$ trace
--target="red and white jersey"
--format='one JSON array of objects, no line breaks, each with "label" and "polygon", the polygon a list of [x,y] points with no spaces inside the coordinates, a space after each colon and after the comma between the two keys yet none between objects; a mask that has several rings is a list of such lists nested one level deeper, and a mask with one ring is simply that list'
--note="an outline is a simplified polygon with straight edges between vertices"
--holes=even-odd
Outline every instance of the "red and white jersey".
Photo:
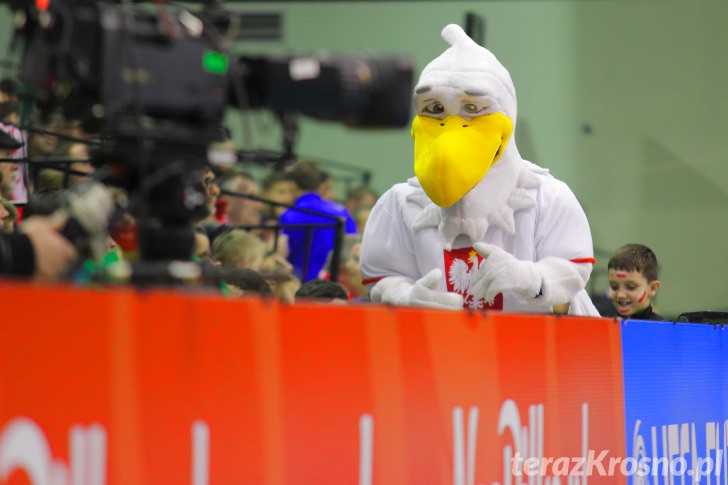
[{"label": "red and white jersey", "polygon": [[[506,292],[495,299],[489,307],[485,301],[474,301],[468,292],[469,279],[483,259],[471,248],[475,242],[496,244],[520,260],[538,262],[549,256],[571,261],[580,267],[564,276],[573,279],[575,274],[582,279],[581,288],[585,285],[594,260],[591,234],[587,218],[575,196],[566,184],[556,179],[545,170],[525,161],[525,168],[541,179],[537,186],[526,189],[535,202],[532,206],[515,210],[512,214],[516,229],[511,233],[503,225],[491,224],[479,242],[464,235],[457,236],[449,249],[447,240],[437,225],[412,229],[426,207],[421,203],[423,191],[415,179],[394,186],[380,197],[369,218],[364,232],[361,255],[361,271],[364,282],[370,284],[388,276],[406,276],[416,281],[434,269],[443,270],[443,276],[438,289],[462,294],[465,298],[465,306],[473,309],[492,308],[510,312],[548,312],[552,310],[551,304],[535,299],[527,301],[519,295]],[[549,282],[558,284],[558,275]],[[587,296],[582,288],[582,298]]]}]

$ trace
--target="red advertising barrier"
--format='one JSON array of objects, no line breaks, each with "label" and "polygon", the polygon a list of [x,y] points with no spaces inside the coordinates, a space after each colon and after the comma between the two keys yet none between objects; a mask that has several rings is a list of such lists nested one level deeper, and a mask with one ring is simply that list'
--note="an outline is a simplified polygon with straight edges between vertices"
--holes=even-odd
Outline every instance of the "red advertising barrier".
[{"label": "red advertising barrier", "polygon": [[[386,308],[381,306],[285,305],[259,300],[226,300],[212,296],[128,290],[104,291],[2,285],[0,292],[0,483],[43,485],[160,484],[377,484],[532,485],[626,483],[622,476],[606,476],[587,462],[625,456],[624,418],[619,324],[603,319],[487,314]],[[528,476],[540,467],[543,476]]]}]

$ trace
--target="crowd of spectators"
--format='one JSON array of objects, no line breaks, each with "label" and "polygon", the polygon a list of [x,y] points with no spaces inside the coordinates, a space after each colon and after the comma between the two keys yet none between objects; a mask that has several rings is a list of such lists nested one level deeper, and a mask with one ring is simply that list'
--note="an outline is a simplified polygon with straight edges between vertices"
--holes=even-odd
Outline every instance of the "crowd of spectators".
[{"label": "crowd of spectators", "polygon": [[[340,302],[366,298],[358,267],[359,244],[368,212],[376,201],[378,195],[368,186],[351,187],[344,196],[344,187],[337,187],[337,180],[312,161],[301,160],[283,169],[271,170],[259,180],[240,164],[210,165],[199,173],[200,192],[205,196],[205,214],[194,222],[194,250],[190,257],[192,261],[217,269],[214,287],[230,297],[254,293],[288,302],[298,299],[315,299]],[[96,170],[90,149],[91,139],[77,120],[70,120],[57,113],[44,120],[33,119],[32,130],[20,129],[20,107],[15,84],[8,79],[0,82],[0,131],[12,142],[0,150],[0,180],[0,231],[9,234],[18,231],[22,221],[32,216],[52,216],[63,206],[68,191],[91,178]],[[101,264],[139,260],[138,234],[134,234],[136,219],[132,211],[126,210],[116,221],[108,239],[108,251]],[[330,273],[337,218],[341,218],[345,231],[336,278]],[[128,195],[119,187],[109,187],[116,202],[126,201]],[[230,141],[219,144],[216,149],[234,152],[236,147]],[[90,280],[61,272],[56,279]],[[80,267],[99,270],[97,261]]]},{"label": "crowd of spectators", "polygon": [[[287,303],[303,298],[314,298],[307,289],[311,284],[320,290],[338,288],[347,295],[346,301],[366,299],[366,289],[361,282],[358,259],[361,237],[367,217],[360,217],[356,223],[345,206],[351,207],[357,214],[364,214],[376,201],[377,195],[370,187],[358,186],[350,189],[342,202],[337,201],[335,181],[320,170],[316,163],[308,160],[301,160],[280,171],[272,171],[263,178],[260,185],[252,174],[236,165],[219,172],[215,183],[220,189],[208,191],[210,206],[214,208],[207,217],[198,223],[196,254],[228,271],[236,281],[224,279],[226,286],[236,294],[245,293],[246,289],[240,286],[240,269],[249,270],[262,277],[266,284],[264,292]],[[331,278],[336,218],[341,218],[346,234],[342,241],[336,278]],[[327,299],[324,291],[320,299],[331,301],[341,301],[340,293],[332,292],[332,297]]]}]

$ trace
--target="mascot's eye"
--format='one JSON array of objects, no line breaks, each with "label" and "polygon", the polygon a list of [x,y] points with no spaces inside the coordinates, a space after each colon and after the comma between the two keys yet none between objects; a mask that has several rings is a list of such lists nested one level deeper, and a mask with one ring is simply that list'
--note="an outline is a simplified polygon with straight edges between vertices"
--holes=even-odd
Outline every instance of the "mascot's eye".
[{"label": "mascot's eye", "polygon": [[463,109],[467,112],[472,114],[477,113],[484,110],[485,108],[473,103],[467,103],[463,105]]},{"label": "mascot's eye", "polygon": [[437,102],[432,102],[424,107],[422,111],[424,112],[422,113],[435,114],[442,114],[444,111],[444,107],[441,103]]}]

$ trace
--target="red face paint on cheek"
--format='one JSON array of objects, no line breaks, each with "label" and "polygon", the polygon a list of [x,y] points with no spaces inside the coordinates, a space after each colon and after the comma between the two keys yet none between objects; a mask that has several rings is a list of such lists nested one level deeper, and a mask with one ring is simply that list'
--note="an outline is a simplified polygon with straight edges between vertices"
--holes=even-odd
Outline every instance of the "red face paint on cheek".
[{"label": "red face paint on cheek", "polygon": [[646,290],[637,302],[642,303],[646,297]]}]

